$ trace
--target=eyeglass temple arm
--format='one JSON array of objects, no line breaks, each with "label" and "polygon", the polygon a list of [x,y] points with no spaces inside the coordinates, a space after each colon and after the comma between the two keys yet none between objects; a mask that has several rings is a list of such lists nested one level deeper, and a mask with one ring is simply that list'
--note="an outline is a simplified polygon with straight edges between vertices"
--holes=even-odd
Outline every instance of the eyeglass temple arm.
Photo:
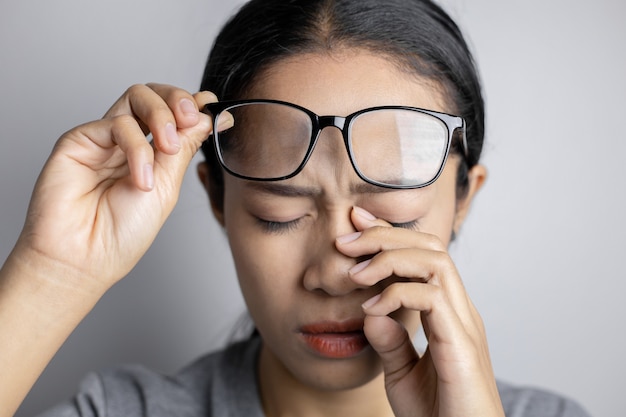
[{"label": "eyeglass temple arm", "polygon": [[462,117],[461,120],[461,127],[456,129],[461,129],[461,143],[463,150],[464,155],[467,161],[469,158],[469,149],[467,141],[466,129],[466,125],[465,121]]}]

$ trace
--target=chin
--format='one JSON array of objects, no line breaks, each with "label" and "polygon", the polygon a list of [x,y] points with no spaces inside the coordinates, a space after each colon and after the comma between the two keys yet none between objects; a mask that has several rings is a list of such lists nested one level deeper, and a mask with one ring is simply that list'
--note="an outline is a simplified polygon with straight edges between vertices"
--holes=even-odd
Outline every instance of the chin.
[{"label": "chin", "polygon": [[305,385],[317,390],[326,391],[342,391],[355,389],[371,383],[382,374],[382,366],[379,357],[370,347],[358,355],[347,359],[331,359],[312,356],[307,359],[296,359],[293,364],[288,363],[283,365],[293,378]]}]

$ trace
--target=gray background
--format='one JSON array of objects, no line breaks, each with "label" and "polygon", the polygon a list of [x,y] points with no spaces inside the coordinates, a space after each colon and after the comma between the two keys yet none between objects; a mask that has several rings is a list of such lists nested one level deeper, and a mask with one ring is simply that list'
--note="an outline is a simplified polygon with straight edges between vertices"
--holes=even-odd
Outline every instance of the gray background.
[{"label": "gray background", "polygon": [[[496,375],[513,383],[539,385],[576,398],[596,416],[619,416],[626,407],[623,378],[626,373],[624,325],[624,239],[626,220],[624,115],[626,111],[626,26],[623,22],[626,6],[622,0],[586,2],[531,0],[517,3],[482,0],[445,0],[444,5],[458,21],[469,38],[482,71],[488,110],[488,139],[484,160],[491,173],[486,188],[479,196],[469,220],[452,250],[470,292],[486,322]],[[174,84],[195,92],[213,35],[237,3],[211,0],[154,1],[2,0],[0,7],[0,139],[0,260],[7,256],[20,231],[31,190],[39,170],[57,137],[73,126],[99,117],[130,84],[154,81]],[[71,395],[84,372],[118,363],[139,362],[169,373],[206,351],[223,345],[244,309],[237,287],[225,238],[212,219],[204,193],[190,171],[179,204],[148,254],[128,277],[107,294],[61,349],[25,402],[18,415],[27,416]]]}]

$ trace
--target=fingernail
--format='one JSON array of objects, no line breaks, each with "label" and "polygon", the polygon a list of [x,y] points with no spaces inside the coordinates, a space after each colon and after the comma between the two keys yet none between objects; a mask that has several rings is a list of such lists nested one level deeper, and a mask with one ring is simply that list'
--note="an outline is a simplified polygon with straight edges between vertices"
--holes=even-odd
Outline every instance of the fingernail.
[{"label": "fingernail", "polygon": [[357,214],[361,217],[367,220],[372,221],[376,220],[376,217],[364,209],[361,208],[357,206],[354,206],[354,209]]},{"label": "fingernail", "polygon": [[153,166],[150,164],[145,164],[144,166],[143,173],[143,177],[144,185],[147,189],[152,190],[154,186],[154,181]]},{"label": "fingernail", "polygon": [[381,295],[379,294],[375,296],[366,301],[362,304],[362,308],[365,310],[372,307],[373,306],[381,299]]},{"label": "fingernail", "polygon": [[371,263],[371,258],[367,260],[359,263],[355,265],[351,268],[349,270],[349,274],[351,275],[355,275],[362,271],[363,270]]},{"label": "fingernail", "polygon": [[180,139],[177,133],[176,128],[172,123],[168,123],[165,127],[166,137],[170,145],[174,147],[179,148],[181,147],[180,140]]},{"label": "fingernail", "polygon": [[362,232],[357,232],[341,236],[337,238],[337,242],[341,244],[346,244],[356,240],[357,239],[362,235]]},{"label": "fingernail", "polygon": [[217,129],[218,131],[222,131],[234,126],[234,120],[232,115],[228,112],[225,112],[221,113],[218,120]]},{"label": "fingernail", "polygon": [[180,107],[185,116],[192,117],[198,117],[198,112],[194,104],[191,100],[187,99],[182,99],[180,102]]}]

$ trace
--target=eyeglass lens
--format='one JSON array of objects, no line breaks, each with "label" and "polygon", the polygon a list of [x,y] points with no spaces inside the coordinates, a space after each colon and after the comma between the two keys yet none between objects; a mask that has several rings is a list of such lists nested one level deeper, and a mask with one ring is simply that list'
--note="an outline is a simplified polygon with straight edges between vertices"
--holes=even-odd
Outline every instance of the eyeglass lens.
[{"label": "eyeglass lens", "polygon": [[[388,185],[417,186],[430,182],[436,177],[444,161],[448,145],[448,129],[445,123],[434,116],[414,110],[394,109],[382,109],[359,114],[352,121],[349,127],[351,158],[360,175],[372,181]],[[227,169],[241,176],[260,179],[274,179],[288,176],[294,173],[304,161],[310,148],[313,127],[310,115],[297,108],[283,104],[271,103],[255,103],[236,106],[226,109],[234,117],[234,126],[218,134],[218,147],[223,163]]]}]

